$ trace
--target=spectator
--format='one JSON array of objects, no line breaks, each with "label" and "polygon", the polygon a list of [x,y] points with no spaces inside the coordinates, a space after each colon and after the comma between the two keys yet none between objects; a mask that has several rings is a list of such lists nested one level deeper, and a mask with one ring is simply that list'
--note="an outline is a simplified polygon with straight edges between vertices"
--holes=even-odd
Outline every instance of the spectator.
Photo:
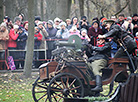
[{"label": "spectator", "polygon": [[9,21],[10,23],[10,18],[7,16],[5,16],[3,20],[4,23],[5,21],[6,25]]},{"label": "spectator", "polygon": [[71,23],[69,27],[68,26],[69,30],[73,27],[71,26],[75,26],[74,25],[78,28],[76,29],[79,29],[78,18],[75,16],[74,16],[71,21]]},{"label": "spectator", "polygon": [[138,14],[134,14],[133,17],[132,23],[134,24],[133,34],[135,37],[136,32],[138,32]]},{"label": "spectator", "polygon": [[37,24],[38,29],[39,27],[40,32],[43,37],[42,39],[43,41],[41,42],[40,49],[44,49],[45,47],[44,39],[45,40],[47,36],[48,38],[48,31],[47,33],[45,26],[44,28],[44,23],[41,21],[40,20]]},{"label": "spectator", "polygon": [[61,21],[57,16],[54,20],[54,25],[52,26],[58,30],[60,29],[60,25],[59,25]]},{"label": "spectator", "polygon": [[48,20],[47,25],[47,31],[49,35],[47,38],[48,40],[47,41],[48,49],[47,54],[47,58],[50,59],[51,57],[51,52],[54,48],[55,50],[54,42],[55,41],[50,39],[55,39],[56,37],[57,29],[53,27],[53,21],[52,20]]},{"label": "spectator", "polygon": [[117,19],[116,16],[112,15],[111,18],[111,20],[115,21],[115,23],[117,23]]},{"label": "spectator", "polygon": [[6,25],[6,26],[9,32],[13,27],[13,26],[12,22],[8,16],[5,16],[3,20],[4,23],[5,21]]},{"label": "spectator", "polygon": [[19,13],[18,17],[21,19],[21,23],[23,26],[24,14],[23,13]]},{"label": "spectator", "polygon": [[69,27],[71,24],[71,20],[70,19],[66,19],[66,23],[67,25],[66,27],[69,31]]},{"label": "spectator", "polygon": [[[28,21],[25,21],[23,25],[23,27],[26,31],[27,33],[28,31]],[[28,35],[27,34],[27,36],[28,36]]]},{"label": "spectator", "polygon": [[[9,37],[8,46],[8,50],[16,50],[17,46],[17,39],[19,35],[17,32],[18,32],[19,25],[18,27],[18,25],[14,25],[14,27],[10,30]],[[9,55],[13,57],[13,59],[17,59],[16,55],[16,51],[9,51]],[[15,61],[15,66],[17,66],[16,63]]]},{"label": "spectator", "polygon": [[[17,39],[17,49],[20,50],[24,50],[26,45],[27,35],[29,35],[25,33],[27,33],[23,27],[19,27],[18,29],[18,33],[19,35]],[[16,68],[20,68],[19,67],[23,68],[24,66],[24,62],[23,58],[24,60],[25,58],[25,52],[23,51],[18,51],[17,53],[18,59],[21,59],[23,60],[22,61],[20,61],[16,64]],[[19,66],[20,63],[21,66]]]},{"label": "spectator", "polygon": [[87,30],[88,32],[89,26],[90,26],[88,20],[87,22],[87,17],[86,16],[82,16],[81,19],[80,23],[79,24],[79,29],[82,29],[83,28]]},{"label": "spectator", "polygon": [[[2,24],[1,22],[0,29],[0,50],[5,50],[6,52],[7,46],[7,42],[9,39],[9,34],[7,29],[6,24],[4,21]],[[0,52],[0,59],[4,59],[5,57],[5,52]]]},{"label": "spectator", "polygon": [[40,20],[41,22],[41,17],[39,16],[35,16],[35,26],[37,26],[37,24]]},{"label": "spectator", "polygon": [[134,41],[135,39],[135,41],[137,45],[137,50],[138,48],[138,33],[137,31]]},{"label": "spectator", "polygon": [[100,20],[100,28],[102,29],[102,33],[105,34],[107,32],[108,32],[106,28],[106,25],[104,21],[106,21],[108,19],[104,17]]},{"label": "spectator", "polygon": [[[42,37],[43,37],[40,32],[40,29],[37,27],[35,27],[35,31],[34,38],[35,42],[34,43],[34,49],[39,49],[40,45],[41,45]],[[38,60],[39,60],[39,52],[37,50],[35,54],[35,59]]]},{"label": "spectator", "polygon": [[103,34],[102,31],[102,30],[99,26],[99,22],[97,21],[95,21],[91,24],[93,25],[89,28],[88,33],[88,35],[91,40],[91,42],[89,42],[93,45],[96,45],[96,41],[97,37],[99,34]]},{"label": "spectator", "polygon": [[122,26],[128,33],[133,34],[133,30],[134,26],[132,23],[132,18],[131,17],[127,17],[126,22],[125,20],[123,24],[122,25]]},{"label": "spectator", "polygon": [[125,19],[125,15],[124,14],[120,14],[118,17],[117,25],[118,24],[119,26],[123,26],[121,25],[123,24]]},{"label": "spectator", "polygon": [[82,44],[89,44],[87,43],[91,40],[90,39],[87,34],[87,30],[83,28],[81,30],[81,34]]},{"label": "spectator", "polygon": [[80,38],[80,31],[78,30],[77,29],[76,25],[73,25],[71,29],[69,31],[69,36],[74,35],[78,35]]},{"label": "spectator", "polygon": [[57,31],[56,36],[58,39],[68,39],[69,35],[69,32],[67,28],[66,27],[66,23],[65,22],[61,22],[60,25],[60,30]]},{"label": "spectator", "polygon": [[18,16],[14,18],[14,25],[22,26],[23,28],[23,25],[21,25],[21,18],[19,18]]}]

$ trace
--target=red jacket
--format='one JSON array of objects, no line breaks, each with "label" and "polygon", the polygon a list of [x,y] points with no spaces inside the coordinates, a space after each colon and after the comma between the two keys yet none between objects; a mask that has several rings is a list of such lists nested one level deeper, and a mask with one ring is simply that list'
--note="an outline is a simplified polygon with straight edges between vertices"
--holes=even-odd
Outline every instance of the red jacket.
[{"label": "red jacket", "polygon": [[41,33],[40,32],[36,34],[34,34],[35,40],[41,41],[43,37]]},{"label": "red jacket", "polygon": [[17,44],[16,39],[17,39],[19,35],[17,34],[15,34],[14,29],[11,29],[9,35],[8,47],[12,47],[16,48],[17,46]]}]

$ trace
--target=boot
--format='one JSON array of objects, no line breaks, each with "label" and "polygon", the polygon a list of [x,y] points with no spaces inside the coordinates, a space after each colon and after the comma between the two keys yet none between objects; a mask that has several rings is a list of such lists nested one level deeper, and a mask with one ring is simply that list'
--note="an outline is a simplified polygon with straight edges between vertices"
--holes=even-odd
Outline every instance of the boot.
[{"label": "boot", "polygon": [[96,87],[92,89],[91,90],[91,91],[98,92],[102,92],[103,91],[102,84],[102,79],[100,75],[96,75]]}]

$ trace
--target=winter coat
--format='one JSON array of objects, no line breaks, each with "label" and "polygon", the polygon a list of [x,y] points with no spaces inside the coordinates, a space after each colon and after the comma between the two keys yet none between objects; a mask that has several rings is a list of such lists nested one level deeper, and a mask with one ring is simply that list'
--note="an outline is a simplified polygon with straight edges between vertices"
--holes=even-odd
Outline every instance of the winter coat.
[{"label": "winter coat", "polygon": [[60,38],[63,39],[68,39],[69,37],[69,32],[67,28],[63,31],[61,30],[63,29],[58,30],[56,34],[56,37],[60,39]]},{"label": "winter coat", "polygon": [[127,31],[121,27],[115,24],[116,25],[112,25],[110,28],[109,32],[108,32],[105,34],[104,34],[106,38],[109,37],[113,37],[113,40],[117,42],[118,40],[122,40],[125,45],[126,46],[128,51],[130,52],[136,48],[137,48],[135,41],[134,41],[132,36],[130,35],[132,34],[127,33]]},{"label": "winter coat", "polygon": [[98,26],[97,33],[94,28],[95,27],[90,27],[88,31],[88,35],[90,39],[92,35],[93,36],[96,37],[100,34],[104,34],[102,32],[102,29],[99,27]]},{"label": "winter coat", "polygon": [[0,50],[5,49],[7,49],[7,42],[9,39],[9,33],[7,29],[3,32],[0,32]]},{"label": "winter coat", "polygon": [[47,31],[49,35],[47,38],[49,39],[52,38],[50,39],[55,39],[57,31],[57,29],[53,27],[51,28],[47,28]]},{"label": "winter coat", "polygon": [[126,31],[131,32],[129,33],[133,34],[133,30],[134,26],[131,22],[130,25],[128,21],[124,21],[124,24],[123,22],[122,27],[126,29]]},{"label": "winter coat", "polygon": [[91,50],[93,51],[92,55],[88,60],[88,61],[92,61],[102,59],[109,60],[111,47],[110,48],[110,43],[108,42],[106,42],[102,44],[101,47],[97,46],[92,46]]},{"label": "winter coat", "polygon": [[17,49],[25,49],[27,37],[27,33],[26,35],[27,32],[23,31],[22,33],[19,33],[19,35],[17,39]]},{"label": "winter coat", "polygon": [[11,29],[9,35],[8,47],[16,48],[17,46],[17,41],[16,41],[19,35],[20,34],[15,34],[15,33],[14,29]]},{"label": "winter coat", "polygon": [[37,48],[40,47],[41,41],[43,37],[40,32],[39,33],[35,33],[34,36],[35,44],[34,44]]},{"label": "winter coat", "polygon": [[[134,27],[133,31],[133,35],[134,37],[137,31],[138,33],[138,27],[135,27]],[[136,21],[132,20],[133,25],[135,26],[136,24],[138,26],[138,20]]]}]

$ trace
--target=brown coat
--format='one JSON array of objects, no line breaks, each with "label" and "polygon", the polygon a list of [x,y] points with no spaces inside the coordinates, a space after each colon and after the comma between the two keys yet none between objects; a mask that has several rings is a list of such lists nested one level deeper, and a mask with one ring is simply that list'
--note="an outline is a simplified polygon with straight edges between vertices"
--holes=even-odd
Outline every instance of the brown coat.
[{"label": "brown coat", "polygon": [[7,42],[9,39],[9,33],[7,29],[3,32],[0,32],[0,50],[7,49]]}]

